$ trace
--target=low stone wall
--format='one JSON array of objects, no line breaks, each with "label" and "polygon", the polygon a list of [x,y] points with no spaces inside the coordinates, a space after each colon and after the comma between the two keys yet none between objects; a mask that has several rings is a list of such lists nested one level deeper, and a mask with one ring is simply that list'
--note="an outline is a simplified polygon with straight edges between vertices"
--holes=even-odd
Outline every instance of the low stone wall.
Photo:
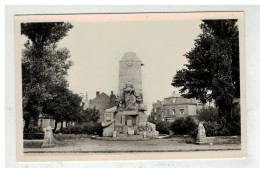
[{"label": "low stone wall", "polygon": [[43,140],[23,140],[23,144],[24,148],[41,148],[42,144],[43,144]]},{"label": "low stone wall", "polygon": [[206,138],[209,143],[218,144],[240,144],[241,142],[241,137],[239,136],[217,136],[215,137],[206,137]]}]

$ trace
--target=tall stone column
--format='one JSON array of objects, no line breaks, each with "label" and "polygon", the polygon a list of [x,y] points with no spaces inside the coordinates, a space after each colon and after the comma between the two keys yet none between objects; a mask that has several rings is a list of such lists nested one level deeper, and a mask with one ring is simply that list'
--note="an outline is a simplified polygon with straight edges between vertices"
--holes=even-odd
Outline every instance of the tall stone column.
[{"label": "tall stone column", "polygon": [[127,83],[128,84],[132,84],[134,87],[136,95],[142,97],[142,81],[141,66],[143,66],[143,64],[141,60],[137,57],[135,53],[131,52],[126,52],[120,61],[119,66],[119,95],[121,98],[124,92],[123,88],[124,89]]}]

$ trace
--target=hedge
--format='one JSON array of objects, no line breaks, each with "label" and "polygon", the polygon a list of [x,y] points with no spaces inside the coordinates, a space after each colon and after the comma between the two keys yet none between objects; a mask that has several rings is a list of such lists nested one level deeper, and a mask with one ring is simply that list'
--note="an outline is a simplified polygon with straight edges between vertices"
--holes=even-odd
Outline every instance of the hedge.
[{"label": "hedge", "polygon": [[95,123],[93,122],[89,122],[85,123],[81,125],[76,125],[67,127],[60,130],[60,133],[65,134],[87,134],[91,135],[92,134],[102,136],[103,129],[100,122]]},{"label": "hedge", "polygon": [[42,129],[43,128],[37,127],[29,127],[28,129],[24,129],[23,135],[23,139],[27,139],[31,140],[36,139],[44,139],[44,133]]}]

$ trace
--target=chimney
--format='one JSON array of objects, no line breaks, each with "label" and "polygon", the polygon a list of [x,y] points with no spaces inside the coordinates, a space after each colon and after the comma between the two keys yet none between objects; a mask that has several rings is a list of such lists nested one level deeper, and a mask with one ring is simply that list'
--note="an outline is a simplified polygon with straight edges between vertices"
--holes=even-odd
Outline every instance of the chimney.
[{"label": "chimney", "polygon": [[96,97],[100,98],[98,97],[100,97],[100,92],[98,91],[96,91]]},{"label": "chimney", "polygon": [[113,91],[111,91],[111,96],[113,96]]}]

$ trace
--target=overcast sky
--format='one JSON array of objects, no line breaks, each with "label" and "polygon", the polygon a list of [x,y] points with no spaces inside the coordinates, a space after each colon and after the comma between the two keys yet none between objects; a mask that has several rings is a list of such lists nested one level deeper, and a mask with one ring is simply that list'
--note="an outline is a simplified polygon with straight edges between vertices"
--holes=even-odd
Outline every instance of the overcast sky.
[{"label": "overcast sky", "polygon": [[194,40],[200,32],[199,24],[202,22],[200,20],[190,21],[185,20],[183,21],[143,21],[97,22],[93,23],[81,22],[71,22],[74,26],[67,37],[59,44],[62,47],[66,47],[70,50],[72,59],[74,61],[74,65],[69,71],[68,77],[70,88],[77,93],[83,93],[88,92],[89,98],[94,98],[96,91],[106,92],[109,96],[110,91],[118,92],[119,70],[119,61],[127,51],[132,51],[136,53],[139,58],[143,61],[144,65],[142,68],[144,102],[149,107],[148,114],[154,101],[161,100],[165,97],[170,96],[175,89],[171,84],[172,79],[177,70],[181,69],[186,60],[183,55],[191,49],[194,45]]},{"label": "overcast sky", "polygon": [[[171,95],[173,91],[179,91],[171,85],[172,80],[177,70],[182,69],[187,60],[183,55],[189,51],[194,47],[194,41],[201,32],[199,26],[201,23],[201,16],[197,16],[189,14],[183,14],[178,13],[174,14],[147,14],[131,15],[127,14],[123,15],[79,15],[43,17],[39,21],[68,21],[75,26],[69,32],[68,36],[59,42],[59,47],[65,47],[69,49],[71,53],[71,59],[75,64],[70,68],[68,74],[69,88],[78,94],[87,92],[90,100],[94,98],[96,91],[104,92],[109,95],[111,91],[118,92],[119,70],[119,61],[127,51],[131,51],[136,53],[139,58],[143,61],[144,65],[142,69],[144,103],[148,105],[148,110],[147,114],[149,114],[152,106],[152,103]],[[26,38],[24,37],[21,45],[25,42]]]}]

